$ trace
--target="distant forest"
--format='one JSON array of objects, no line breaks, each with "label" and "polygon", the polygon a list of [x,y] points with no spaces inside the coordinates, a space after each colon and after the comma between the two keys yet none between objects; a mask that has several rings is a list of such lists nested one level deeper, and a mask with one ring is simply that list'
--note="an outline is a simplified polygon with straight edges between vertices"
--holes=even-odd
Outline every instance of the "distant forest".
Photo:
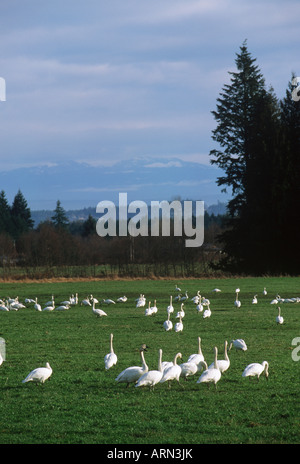
[{"label": "distant forest", "polygon": [[[217,238],[221,231],[224,215],[205,212],[205,242],[201,248],[185,248],[185,237],[165,237],[161,236],[157,237],[100,237],[96,232],[96,225],[95,208],[88,208],[83,211],[67,213],[58,199],[55,210],[51,213],[45,212],[46,219],[42,221],[40,213],[38,224],[34,224],[33,216],[20,189],[14,199],[13,204],[9,205],[4,191],[0,191],[0,264],[3,278],[16,275],[18,268],[22,270],[23,277],[47,277],[64,276],[68,277],[93,276],[101,277],[110,275],[138,277],[175,275],[194,276],[204,272],[209,272],[211,263],[219,260],[221,248]],[[224,211],[224,205],[218,204],[213,210]],[[81,217],[87,215],[86,220]],[[71,221],[68,216],[73,217]]]}]

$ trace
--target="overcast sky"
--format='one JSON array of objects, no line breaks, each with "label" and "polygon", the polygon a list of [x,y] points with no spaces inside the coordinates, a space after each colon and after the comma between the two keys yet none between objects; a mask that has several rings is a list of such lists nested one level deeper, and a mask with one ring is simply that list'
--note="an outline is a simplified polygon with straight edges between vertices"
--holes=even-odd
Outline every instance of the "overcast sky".
[{"label": "overcast sky", "polygon": [[23,166],[58,163],[63,160],[85,161],[94,164],[112,164],[117,161],[135,157],[152,157],[166,163],[169,157],[209,163],[208,153],[212,147],[211,132],[215,125],[211,112],[215,108],[218,95],[225,83],[229,82],[228,71],[235,70],[235,56],[246,38],[249,52],[255,57],[268,85],[272,85],[278,98],[283,98],[292,72],[300,76],[300,2],[295,0],[52,0],[0,0],[0,75],[6,81],[6,102],[0,102],[0,169],[5,170]]}]

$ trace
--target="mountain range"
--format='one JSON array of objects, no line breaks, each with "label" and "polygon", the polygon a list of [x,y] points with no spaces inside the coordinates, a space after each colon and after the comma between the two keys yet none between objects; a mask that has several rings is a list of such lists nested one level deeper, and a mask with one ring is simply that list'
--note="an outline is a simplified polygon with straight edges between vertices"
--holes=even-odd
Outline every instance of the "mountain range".
[{"label": "mountain range", "polygon": [[230,198],[228,194],[221,193],[221,189],[216,184],[217,177],[224,173],[214,166],[185,161],[175,158],[166,161],[150,158],[143,158],[116,162],[111,166],[94,166],[81,162],[63,162],[59,164],[20,168],[8,171],[0,171],[0,190],[4,190],[10,204],[19,189],[20,189],[26,200],[31,211],[54,211],[58,199],[66,211],[80,210],[91,207],[95,210],[97,205],[100,201],[109,200],[117,204],[119,192],[127,192],[129,202],[140,199],[148,204],[153,200],[162,201],[162,200],[171,201],[175,199],[190,200],[204,200],[206,208],[210,205],[227,202]]}]

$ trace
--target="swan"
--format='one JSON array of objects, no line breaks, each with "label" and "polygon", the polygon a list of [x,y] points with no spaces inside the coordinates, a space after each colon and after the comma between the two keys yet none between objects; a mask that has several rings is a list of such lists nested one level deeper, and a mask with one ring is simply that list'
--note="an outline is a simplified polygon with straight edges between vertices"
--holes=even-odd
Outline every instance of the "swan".
[{"label": "swan", "polygon": [[212,368],[207,368],[207,365],[205,361],[203,362],[202,360],[202,364],[205,368],[205,369],[197,381],[197,383],[213,383],[215,384],[215,388],[217,388],[217,382],[220,380],[221,376],[221,372],[218,368],[217,359],[218,352],[217,347],[214,347],[214,367]]},{"label": "swan", "polygon": [[139,350],[142,362],[142,366],[133,366],[129,367],[124,370],[117,376],[115,380],[119,383],[127,383],[126,388],[128,387],[130,383],[136,383],[141,376],[146,372],[148,372],[148,367],[145,361],[144,356],[144,351],[147,351],[147,347],[144,343]]},{"label": "swan", "polygon": [[173,380],[177,380],[178,383],[179,381],[181,370],[180,365],[177,364],[177,357],[182,358],[182,355],[179,351],[175,356],[174,358],[173,365],[164,369],[163,375],[160,381],[160,383],[168,382],[168,386],[170,389],[170,382]]},{"label": "swan", "polygon": [[252,363],[247,366],[244,370],[242,376],[243,377],[253,377],[257,376],[258,381],[261,374],[264,373],[265,376],[267,380],[269,375],[268,371],[269,365],[267,361],[263,361],[260,365],[260,363]]},{"label": "swan", "polygon": [[231,350],[232,346],[234,346],[236,350],[246,351],[247,350],[247,346],[244,340],[242,339],[234,339],[236,340],[231,340],[229,348],[229,352]]},{"label": "swan", "polygon": [[70,307],[70,301],[69,304],[62,304],[54,309],[56,310],[54,311],[61,311],[68,310]]},{"label": "swan", "polygon": [[25,383],[31,381],[38,383],[42,383],[43,384],[52,374],[52,369],[49,363],[47,362],[45,367],[41,367],[37,368],[30,372],[27,376],[21,383]]},{"label": "swan", "polygon": [[172,304],[172,296],[170,296],[170,303],[168,307],[167,306],[167,311],[168,313],[172,313],[174,312],[174,308]]},{"label": "swan", "polygon": [[211,317],[211,312],[209,304],[206,310],[204,310],[203,314],[203,318],[207,318]]},{"label": "swan", "polygon": [[151,370],[147,372],[146,372],[140,377],[135,386],[135,387],[148,386],[153,390],[155,385],[161,381],[163,375],[162,362],[162,349],[159,349],[159,350],[158,370]]},{"label": "swan", "polygon": [[258,295],[254,295],[253,299],[252,300],[252,304],[257,304],[258,303],[257,296]]},{"label": "swan", "polygon": [[126,302],[127,301],[127,297],[125,295],[123,296],[118,298],[117,301],[118,302]]},{"label": "swan", "polygon": [[211,291],[215,292],[220,292],[222,291],[218,288],[216,288]]},{"label": "swan", "polygon": [[100,309],[96,308],[95,307],[95,301],[93,301],[92,310],[93,313],[98,317],[107,316],[107,313]]},{"label": "swan", "polygon": [[116,304],[114,300],[110,299],[104,299],[101,301],[105,304]]},{"label": "swan", "polygon": [[180,364],[181,371],[180,376],[181,377],[183,377],[186,381],[188,376],[195,375],[198,371],[198,365],[193,362],[187,362]]},{"label": "swan", "polygon": [[153,314],[152,310],[151,306],[150,308],[151,303],[149,300],[148,308],[145,309],[145,316],[151,316]]},{"label": "swan", "polygon": [[278,309],[278,317],[277,315],[276,320],[277,324],[283,324],[284,320],[284,319],[281,315],[281,310],[279,306]]},{"label": "swan", "polygon": [[48,305],[43,308],[43,311],[53,311],[55,307],[54,300],[52,300],[52,305]]},{"label": "swan", "polygon": [[110,369],[112,366],[117,364],[117,356],[114,352],[113,347],[113,335],[111,332],[110,337],[110,351],[109,353],[105,355],[104,359],[105,367],[106,370]]},{"label": "swan", "polygon": [[267,295],[267,291],[265,286],[264,288],[263,293],[263,295]]},{"label": "swan", "polygon": [[193,297],[191,299],[194,303],[195,304],[197,305],[199,302],[200,297],[200,293],[201,292],[197,291],[197,294]]},{"label": "swan", "polygon": [[163,326],[166,331],[168,331],[172,330],[173,326],[173,324],[171,320],[170,319],[170,314],[168,311],[168,317],[166,321],[164,321]]},{"label": "swan", "polygon": [[179,317],[179,322],[176,323],[174,327],[175,332],[182,332],[183,330],[182,316],[180,314]]},{"label": "swan", "polygon": [[236,299],[234,303],[235,306],[239,308],[241,307],[241,302],[238,298],[239,293],[239,289],[237,289],[236,292]]},{"label": "swan", "polygon": [[189,298],[188,295],[187,291],[186,291],[184,296],[181,297],[180,301],[185,301]]},{"label": "swan", "polygon": [[203,361],[204,361],[204,357],[201,348],[201,339],[202,338],[198,337],[198,353],[191,354],[188,359],[188,362],[192,362],[196,364],[198,368],[198,371],[201,371],[203,368],[204,367],[200,364],[202,360]]},{"label": "swan", "polygon": [[278,303],[280,299],[280,295],[278,295],[273,299],[271,300],[270,304],[278,304]]},{"label": "swan", "polygon": [[9,311],[8,305],[8,301],[7,300],[5,304],[1,304],[0,307],[0,311],[7,311],[5,312]]},{"label": "swan", "polygon": [[140,294],[139,298],[135,301],[137,301],[136,307],[139,308],[137,307],[141,307],[145,306],[146,302],[146,297],[145,299],[144,295]]},{"label": "swan", "polygon": [[87,298],[83,299],[80,304],[82,305],[80,306],[92,306],[92,302],[91,304],[90,300],[88,296]]},{"label": "swan", "polygon": [[[224,373],[230,366],[230,361],[228,356],[227,349],[228,342],[226,340],[225,342],[224,351],[225,355],[225,359],[223,360],[217,360],[217,366],[221,373]],[[210,369],[215,367],[214,363],[213,363],[207,368]]]},{"label": "swan", "polygon": [[41,305],[39,304],[38,303],[38,299],[36,296],[34,307],[34,309],[38,311],[42,311]]},{"label": "swan", "polygon": [[158,311],[157,305],[156,304],[156,300],[154,300],[154,304],[151,308],[152,312],[152,314],[156,314]]},{"label": "swan", "polygon": [[181,307],[180,311],[177,312],[176,318],[179,318],[181,316],[182,319],[185,315],[185,313],[183,309],[184,303],[181,303]]},{"label": "swan", "polygon": [[54,296],[53,294],[51,300],[46,302],[44,306],[46,307],[47,306],[52,306],[53,305],[54,307]]},{"label": "swan", "polygon": [[76,293],[74,298],[74,295],[71,296],[70,300],[70,304],[73,306],[78,304],[78,293]]},{"label": "swan", "polygon": [[181,290],[176,284],[175,286],[175,291],[180,292],[181,292]]},{"label": "swan", "polygon": [[202,302],[202,298],[200,294],[199,297],[199,301],[196,307],[197,312],[202,312],[204,308]]}]

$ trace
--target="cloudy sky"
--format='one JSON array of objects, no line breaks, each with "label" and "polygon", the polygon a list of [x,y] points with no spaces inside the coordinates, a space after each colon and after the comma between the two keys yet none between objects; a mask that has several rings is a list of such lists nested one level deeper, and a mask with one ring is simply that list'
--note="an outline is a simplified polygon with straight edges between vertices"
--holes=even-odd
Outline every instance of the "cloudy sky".
[{"label": "cloudy sky", "polygon": [[8,170],[23,166],[50,165],[69,160],[108,165],[136,157],[150,157],[165,164],[170,157],[209,164],[208,152],[212,147],[211,132],[215,125],[211,112],[216,107],[216,99],[224,84],[230,81],[228,72],[235,69],[235,56],[243,42],[247,38],[248,49],[257,62],[266,80],[267,86],[272,85],[278,97],[283,98],[292,72],[300,75],[299,45],[300,29],[300,2],[295,0],[52,0],[0,0],[0,75],[6,81],[6,102],[0,102],[0,170]]}]

